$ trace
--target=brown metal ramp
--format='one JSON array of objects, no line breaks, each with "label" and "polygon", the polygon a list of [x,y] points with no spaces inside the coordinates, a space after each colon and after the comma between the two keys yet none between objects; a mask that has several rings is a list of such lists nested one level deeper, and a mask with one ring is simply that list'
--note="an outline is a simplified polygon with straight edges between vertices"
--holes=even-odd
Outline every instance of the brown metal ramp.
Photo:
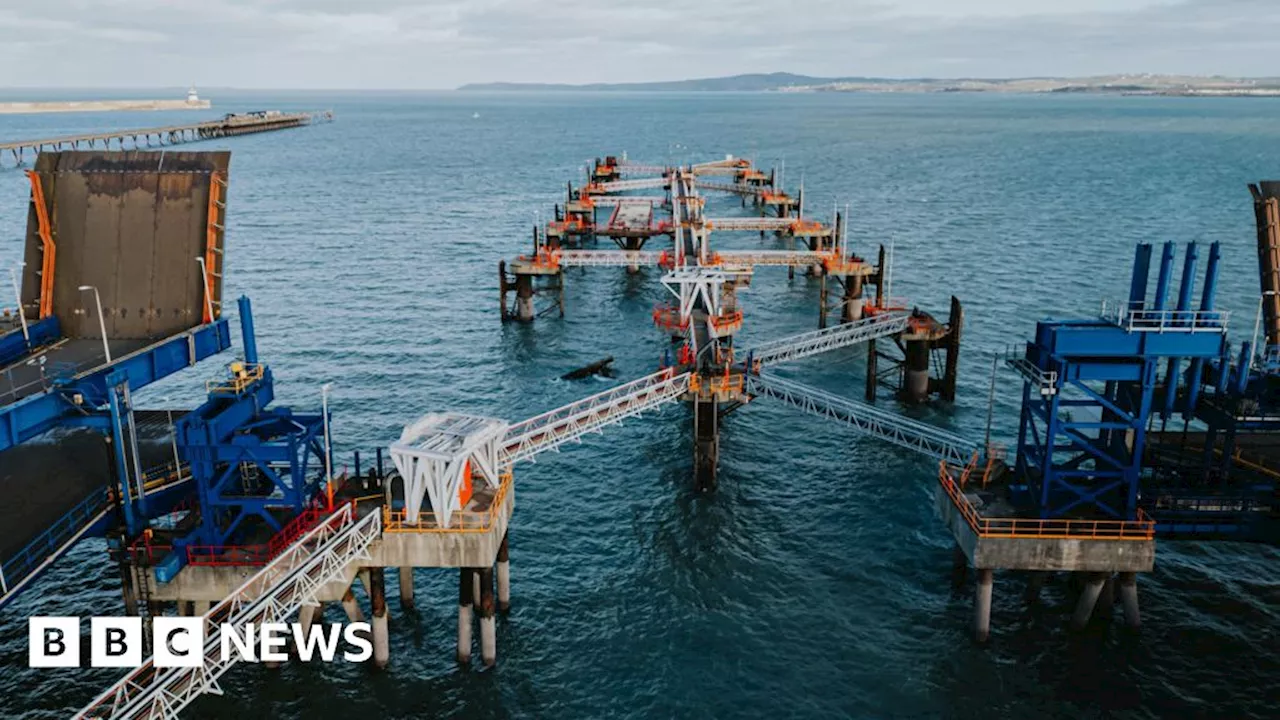
[{"label": "brown metal ramp", "polygon": [[[56,315],[66,338],[101,338],[94,292],[79,290],[83,286],[97,287],[109,339],[160,339],[202,324],[220,315],[221,282],[227,174],[230,152],[66,151],[40,154],[31,173],[32,199],[26,238],[22,298],[28,317]],[[204,258],[210,286],[206,297],[205,280],[197,257]]]}]

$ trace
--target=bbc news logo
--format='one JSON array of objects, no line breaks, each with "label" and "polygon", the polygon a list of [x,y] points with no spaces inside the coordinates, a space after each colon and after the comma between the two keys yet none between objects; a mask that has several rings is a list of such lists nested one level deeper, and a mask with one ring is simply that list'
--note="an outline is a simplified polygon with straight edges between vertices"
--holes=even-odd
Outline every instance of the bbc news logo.
[{"label": "bbc news logo", "polygon": [[[230,624],[219,625],[219,650],[222,661],[235,660],[246,662],[283,662],[290,659],[288,648],[291,639],[297,660],[332,662],[339,657],[348,662],[362,662],[371,658],[373,652],[369,622],[354,622],[342,626],[313,624],[305,634],[301,623],[250,623],[240,627]],[[143,664],[144,628],[140,617],[91,617],[90,622],[90,667],[137,668]],[[203,666],[206,641],[206,621],[199,617],[154,617],[152,621],[152,661],[157,668],[196,668]],[[29,618],[29,666],[36,668],[81,667],[81,618],[69,616],[38,616]]]}]

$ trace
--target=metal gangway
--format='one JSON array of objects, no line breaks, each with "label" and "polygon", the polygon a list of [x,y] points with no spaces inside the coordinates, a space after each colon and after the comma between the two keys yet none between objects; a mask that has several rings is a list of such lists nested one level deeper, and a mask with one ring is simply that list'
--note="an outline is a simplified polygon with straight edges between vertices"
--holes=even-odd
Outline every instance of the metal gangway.
[{"label": "metal gangway", "polygon": [[558,250],[552,254],[560,267],[595,267],[610,266],[623,267],[660,266],[670,254],[664,251],[618,250]]},{"label": "metal gangway", "polygon": [[74,716],[79,719],[166,720],[174,718],[199,695],[206,693],[222,694],[217,680],[240,660],[238,653],[232,652],[224,659],[221,650],[221,627],[225,624],[237,627],[283,622],[306,605],[317,605],[316,595],[323,586],[342,577],[350,563],[370,559],[369,547],[381,534],[381,513],[373,512],[361,518],[356,516],[354,505],[346,504],[330,515],[203,616],[206,626],[202,665],[191,668],[157,668],[150,658],[140,667],[127,675]]},{"label": "metal gangway", "polygon": [[841,397],[808,385],[766,374],[747,375],[745,391],[752,396],[769,396],[807,412],[841,422],[864,434],[957,466],[964,466],[974,460],[981,448],[981,444],[930,425],[860,402]]},{"label": "metal gangway", "polygon": [[723,217],[719,218],[707,218],[705,221],[708,228],[714,231],[783,231],[791,229],[798,221],[793,218],[743,217]]},{"label": "metal gangway", "polygon": [[520,461],[531,460],[540,452],[554,450],[591,432],[599,432],[605,427],[654,409],[678,399],[688,392],[691,373],[677,374],[669,368],[574,402],[508,427],[500,457],[501,465],[508,466]]},{"label": "metal gangway", "polygon": [[637,190],[666,188],[669,184],[669,180],[665,177],[657,177],[655,178],[643,178],[611,181],[593,184],[587,187],[589,193],[611,193]]},{"label": "metal gangway", "polygon": [[761,196],[769,189],[752,185],[731,183],[720,183],[698,180],[694,185],[699,189],[726,192],[742,195]]},{"label": "metal gangway", "polygon": [[755,364],[770,365],[807,357],[903,332],[907,327],[910,315],[904,310],[890,310],[865,317],[855,321],[783,338],[752,348],[747,352]]}]

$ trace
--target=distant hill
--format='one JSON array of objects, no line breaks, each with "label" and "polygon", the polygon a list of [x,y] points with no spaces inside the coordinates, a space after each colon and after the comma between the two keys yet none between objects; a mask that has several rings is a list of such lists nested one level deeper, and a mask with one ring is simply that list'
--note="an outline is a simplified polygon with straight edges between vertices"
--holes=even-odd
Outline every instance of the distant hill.
[{"label": "distant hill", "polygon": [[557,84],[503,82],[468,84],[457,89],[465,91],[479,90],[488,91],[694,91],[698,92],[717,91],[764,91],[788,88],[809,87],[842,82],[855,82],[867,80],[862,78],[823,78],[779,72],[764,74],[744,74],[725,77],[655,82],[627,83]]},{"label": "distant hill", "polygon": [[976,78],[929,78],[895,79],[863,77],[824,78],[779,72],[764,74],[745,74],[726,77],[638,83],[549,84],[531,83],[484,83],[463,85],[459,91],[579,91],[682,91],[686,92],[765,91],[790,92],[861,92],[1078,93],[1184,96],[1280,96],[1280,78],[1242,78],[1133,74],[1072,78],[1041,77],[996,79]]}]

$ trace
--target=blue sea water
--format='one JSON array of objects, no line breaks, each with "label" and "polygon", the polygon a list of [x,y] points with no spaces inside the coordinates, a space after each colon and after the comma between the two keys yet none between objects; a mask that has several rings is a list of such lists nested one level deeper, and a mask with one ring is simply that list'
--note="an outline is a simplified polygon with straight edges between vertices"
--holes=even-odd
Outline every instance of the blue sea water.
[{"label": "blue sea water", "polygon": [[[851,245],[865,255],[894,244],[893,292],[942,315],[953,293],[968,311],[957,404],[903,411],[975,437],[983,431],[992,354],[1029,335],[1036,319],[1093,313],[1100,299],[1124,294],[1134,242],[1223,242],[1222,304],[1232,312],[1235,342],[1251,332],[1258,294],[1251,203],[1245,183],[1280,176],[1280,104],[1273,100],[1063,96],[784,94],[225,94],[213,111],[332,107],[334,124],[189,146],[232,150],[226,293],[253,297],[262,358],[276,370],[278,402],[315,408],[321,382],[334,382],[335,433],[342,452],[388,444],[404,423],[427,411],[458,408],[517,420],[605,387],[606,381],[561,382],[560,373],[608,354],[626,379],[652,371],[667,343],[651,326],[648,311],[665,297],[655,273],[592,268],[567,274],[566,315],[527,326],[499,323],[496,262],[527,250],[530,230],[594,156],[624,152],[636,160],[695,162],[734,153],[783,168],[787,187],[803,184],[811,214],[849,204]],[[343,665],[239,666],[224,679],[225,695],[198,700],[190,717],[458,717],[1275,718],[1280,651],[1280,552],[1237,544],[1161,543],[1156,571],[1139,579],[1145,626],[1136,636],[1107,626],[1070,634],[1065,582],[1048,586],[1042,608],[1027,609],[1016,573],[997,574],[990,645],[970,643],[971,592],[950,587],[951,538],[931,513],[932,463],[762,400],[730,416],[722,429],[720,490],[706,497],[692,492],[690,422],[685,407],[638,419],[518,470],[512,544],[513,609],[498,625],[498,668],[459,670],[453,659],[457,580],[451,571],[417,571],[417,611],[404,613],[392,599],[392,664],[386,671]],[[61,718],[118,677],[111,671],[26,669],[26,618],[33,614],[118,614],[119,584],[99,540],[84,543],[0,616],[0,713],[7,717]],[[746,294],[744,345],[816,327],[818,282],[763,268]],[[211,113],[0,116],[0,139],[171,123]],[[846,351],[794,364],[785,374],[856,398],[862,389],[862,353]],[[20,171],[0,170],[0,268],[18,262],[28,191]],[[216,360],[144,392],[139,403],[197,405]],[[1010,440],[1016,420],[1018,381],[1004,370],[998,377],[995,435]],[[707,213],[731,214],[735,202],[716,198]],[[759,247],[749,234],[727,247]]]}]

